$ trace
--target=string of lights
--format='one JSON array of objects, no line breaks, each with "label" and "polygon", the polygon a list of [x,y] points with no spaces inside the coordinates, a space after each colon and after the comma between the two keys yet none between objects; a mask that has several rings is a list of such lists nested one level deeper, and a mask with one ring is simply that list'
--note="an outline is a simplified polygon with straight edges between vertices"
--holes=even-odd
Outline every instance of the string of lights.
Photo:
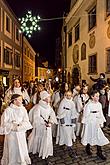
[{"label": "string of lights", "polygon": [[[31,11],[28,11],[26,15],[24,16],[26,17],[19,18],[19,20],[21,23],[21,28],[20,32],[22,32],[26,34],[29,38],[32,36],[33,31],[38,31],[36,30],[40,31],[41,29],[41,28],[38,23],[41,22],[46,21],[50,21],[61,20],[61,19],[63,20],[67,18],[68,17],[63,17],[65,16],[61,17],[47,18],[42,19],[44,18],[40,18],[40,16],[33,16]],[[78,18],[90,16],[95,16],[100,15],[103,13],[97,14],[91,13],[87,13],[85,14],[76,16],[74,15],[73,14],[72,18]]]}]

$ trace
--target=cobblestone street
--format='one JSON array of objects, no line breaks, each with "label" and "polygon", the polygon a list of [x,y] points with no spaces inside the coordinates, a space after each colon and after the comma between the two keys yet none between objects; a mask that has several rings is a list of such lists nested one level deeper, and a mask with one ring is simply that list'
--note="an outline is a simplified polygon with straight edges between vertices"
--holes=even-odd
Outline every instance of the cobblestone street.
[{"label": "cobblestone street", "polygon": [[[54,144],[54,156],[49,158],[49,162],[50,161],[52,165],[73,165],[71,164],[78,165],[110,165],[110,144],[106,146],[103,147],[103,152],[105,156],[106,154],[107,160],[105,161],[103,161],[96,156],[96,147],[92,147],[92,154],[93,152],[92,156],[87,156],[87,154],[85,152],[85,148],[80,143],[78,139],[77,141],[74,145],[75,150],[77,151],[77,155],[78,155],[77,159],[74,159],[69,156],[67,151],[65,147],[59,147],[59,146]],[[45,165],[45,162],[39,158],[38,157],[37,155],[31,155],[32,163],[32,165]],[[105,128],[107,129],[105,129],[105,134],[108,139],[110,140],[110,129]],[[0,145],[0,158],[2,157],[3,145]]]}]

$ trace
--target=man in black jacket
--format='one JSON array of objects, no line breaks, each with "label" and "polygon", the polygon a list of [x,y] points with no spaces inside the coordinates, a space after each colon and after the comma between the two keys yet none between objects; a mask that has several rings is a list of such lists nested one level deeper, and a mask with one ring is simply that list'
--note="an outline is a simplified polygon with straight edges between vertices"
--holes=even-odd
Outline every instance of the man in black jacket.
[{"label": "man in black jacket", "polygon": [[105,74],[104,73],[100,73],[100,77],[97,79],[95,79],[90,76],[90,79],[95,82],[97,82],[91,87],[94,89],[99,90],[103,87],[101,86],[105,86],[107,83],[105,79]]}]

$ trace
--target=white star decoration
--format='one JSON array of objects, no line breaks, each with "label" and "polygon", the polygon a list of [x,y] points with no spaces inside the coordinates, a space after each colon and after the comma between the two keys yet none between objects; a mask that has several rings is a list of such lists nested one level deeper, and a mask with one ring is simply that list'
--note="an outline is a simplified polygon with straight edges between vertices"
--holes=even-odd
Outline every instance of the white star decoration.
[{"label": "white star decoration", "polygon": [[38,26],[39,19],[40,21],[40,16],[37,16],[37,19],[36,16],[32,16],[32,12],[30,11],[29,10],[25,17],[19,18],[19,20],[21,23],[21,28],[20,32],[24,32],[29,38],[32,36],[33,31],[37,31],[38,30],[39,31],[41,29],[39,25]]}]

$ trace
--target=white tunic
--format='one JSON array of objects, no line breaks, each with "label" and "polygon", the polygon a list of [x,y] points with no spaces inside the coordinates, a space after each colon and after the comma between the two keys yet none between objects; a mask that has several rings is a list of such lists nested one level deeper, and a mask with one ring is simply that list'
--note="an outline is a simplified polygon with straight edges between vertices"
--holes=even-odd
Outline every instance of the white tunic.
[{"label": "white tunic", "polygon": [[[77,110],[79,113],[83,110],[84,106],[89,99],[89,95],[87,94],[80,94],[82,95],[79,94],[77,98]],[[83,98],[83,102],[82,104],[82,100]],[[82,98],[81,99],[81,97],[82,97]],[[84,105],[83,106],[83,104],[84,104]]]},{"label": "white tunic", "polygon": [[[56,143],[60,145],[66,144],[68,146],[72,146],[72,140],[74,140],[74,142],[76,138],[75,135],[74,131],[75,123],[72,122],[72,120],[77,118],[78,116],[77,112],[76,111],[75,105],[73,101],[65,98],[61,101],[58,111],[58,116],[57,114],[59,121],[58,129],[57,134],[57,136]],[[64,121],[63,125],[61,121],[62,120]]]},{"label": "white tunic", "polygon": [[110,89],[107,94],[108,101],[109,101],[108,111],[108,115],[110,118]]},{"label": "white tunic", "polygon": [[[29,118],[33,126],[33,130],[28,139],[28,144],[29,152],[30,152],[34,153],[32,154],[39,153],[39,157],[43,157],[41,158],[44,159],[48,157],[53,155],[53,151],[52,134],[51,127],[46,127],[45,122],[44,120],[48,121],[52,123],[57,123],[56,117],[54,112],[50,105],[49,105],[45,102],[41,100],[40,99],[39,103],[32,108],[29,113]],[[43,118],[41,117],[42,115],[43,117]]]},{"label": "white tunic", "polygon": [[[30,129],[32,128],[31,124],[30,124],[26,109],[22,106],[19,107],[14,105],[15,104],[11,104],[4,112],[1,118],[0,134],[4,134],[5,136],[4,145],[3,156],[1,161],[1,165],[26,165],[31,163],[30,159],[28,155],[27,145],[26,140],[26,136],[25,132]],[[14,122],[20,125],[18,126],[16,131],[13,131]]]},{"label": "white tunic", "polygon": [[12,95],[15,94],[17,94],[22,95],[23,99],[24,99],[26,104],[28,104],[30,102],[30,98],[28,94],[26,89],[25,88],[22,92],[21,89],[21,87],[18,88],[14,87],[13,92],[10,87],[6,92],[5,97],[4,99],[5,103],[9,103]]},{"label": "white tunic", "polygon": [[82,120],[83,126],[82,135],[82,139],[81,141],[83,145],[87,145],[89,143],[91,146],[96,145],[102,146],[108,144],[109,142],[107,138],[105,137],[101,128],[102,127],[104,122],[106,121],[102,111],[102,107],[101,103],[97,102],[93,102],[92,99],[85,107]]},{"label": "white tunic", "polygon": [[60,101],[60,96],[59,91],[55,91],[52,96],[52,100],[53,106],[54,108],[58,108],[58,104]]}]

